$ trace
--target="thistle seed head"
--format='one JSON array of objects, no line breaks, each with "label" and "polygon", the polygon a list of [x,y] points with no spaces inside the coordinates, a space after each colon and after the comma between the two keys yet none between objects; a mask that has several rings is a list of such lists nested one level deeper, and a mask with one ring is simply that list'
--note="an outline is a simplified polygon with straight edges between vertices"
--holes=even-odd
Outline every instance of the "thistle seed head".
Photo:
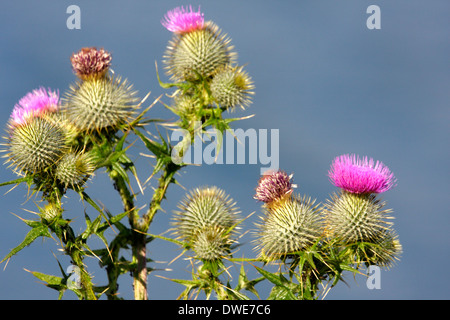
[{"label": "thistle seed head", "polygon": [[308,197],[292,196],[276,206],[270,207],[265,207],[266,212],[261,218],[263,222],[257,224],[258,231],[255,235],[256,249],[260,251],[260,255],[270,259],[275,260],[282,257],[305,249],[319,239],[323,232],[323,224],[318,205],[315,205],[315,201]]},{"label": "thistle seed head", "polygon": [[218,69],[235,61],[236,57],[236,53],[232,52],[233,48],[230,44],[230,40],[226,35],[222,35],[218,27],[210,21],[201,29],[194,30],[188,33],[180,34],[175,34],[173,40],[171,40],[166,51],[164,58],[167,74],[170,75],[172,80],[177,81],[192,81],[201,78],[207,78],[212,76]]},{"label": "thistle seed head", "polygon": [[390,209],[385,209],[385,202],[380,201],[374,194],[357,194],[343,191],[338,194],[332,194],[325,205],[324,211],[326,218],[326,232],[329,237],[336,238],[346,243],[352,243],[360,241],[371,242],[377,240],[378,236],[390,228],[392,222],[386,221],[392,218],[388,215],[393,211]]},{"label": "thistle seed head", "polygon": [[215,74],[211,82],[210,86],[212,94],[217,103],[223,107],[233,109],[238,106],[239,106],[243,109],[251,103],[251,96],[254,92],[250,91],[254,89],[253,83],[251,79],[242,67],[234,67],[228,66],[223,68]]},{"label": "thistle seed head", "polygon": [[105,129],[117,130],[120,125],[129,122],[136,108],[135,104],[137,101],[136,92],[132,90],[132,85],[128,84],[127,80],[122,81],[120,77],[112,78],[105,77],[88,81],[79,82],[75,85],[70,87],[69,91],[65,97],[65,104],[61,107],[67,116],[68,121],[72,123],[78,130],[90,132]]}]

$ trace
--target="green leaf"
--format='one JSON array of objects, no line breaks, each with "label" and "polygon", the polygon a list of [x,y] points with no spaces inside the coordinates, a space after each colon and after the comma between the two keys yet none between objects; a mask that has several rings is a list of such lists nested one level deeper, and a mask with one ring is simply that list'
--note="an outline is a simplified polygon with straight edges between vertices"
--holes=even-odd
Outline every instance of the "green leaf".
[{"label": "green leaf", "polygon": [[278,275],[267,271],[261,268],[255,266],[258,272],[262,274],[266,279],[276,285],[272,290],[268,299],[285,300],[297,300],[297,298],[291,289],[297,286],[290,282],[280,273]]},{"label": "green leaf", "polygon": [[265,279],[265,277],[263,276],[253,280],[248,280],[248,278],[245,272],[244,266],[242,264],[238,280],[238,284],[234,290],[239,291],[243,289],[251,292],[256,295],[259,300],[259,295],[257,291],[254,287],[256,284]]},{"label": "green leaf", "polygon": [[85,240],[91,235],[95,233],[96,233],[101,221],[102,217],[102,215],[99,215],[91,224],[91,221],[88,215],[85,212],[85,216],[87,227],[86,229],[81,236],[81,238]]},{"label": "green leaf", "polygon": [[144,143],[148,150],[150,151],[158,158],[170,157],[170,151],[168,147],[168,146],[163,139],[164,143],[160,144],[147,138],[143,133],[136,129],[134,131]]},{"label": "green leaf", "polygon": [[297,300],[297,299],[294,294],[293,294],[289,288],[282,286],[274,286],[272,289],[268,298],[268,300]]},{"label": "green leaf", "polygon": [[127,228],[122,224],[121,225],[120,220],[127,216],[129,212],[126,211],[115,216],[108,214],[109,215],[109,219],[105,222],[100,225],[97,230],[98,232],[102,232],[106,229],[112,225],[114,225],[121,231]]},{"label": "green leaf", "polygon": [[42,237],[51,237],[51,235],[49,231],[48,230],[47,226],[40,224],[40,225],[33,228],[28,232],[25,238],[18,246],[11,250],[11,252],[4,257],[0,262],[1,263],[8,259],[36,240],[37,238]]},{"label": "green leaf", "polygon": [[56,276],[50,275],[45,274],[40,272],[31,271],[24,269],[40,280],[46,283],[46,285],[50,287],[59,291],[67,288],[65,284],[66,280],[64,278]]},{"label": "green leaf", "polygon": [[284,284],[280,277],[280,276],[277,275],[269,272],[261,268],[255,266],[255,267],[259,273],[260,273],[268,280],[274,284],[279,286],[283,286]]},{"label": "green leaf", "polygon": [[13,180],[6,182],[0,183],[0,187],[3,186],[14,184],[19,184],[23,182],[27,182],[28,183],[32,181],[33,179],[33,177],[31,176],[26,176],[15,180]]}]

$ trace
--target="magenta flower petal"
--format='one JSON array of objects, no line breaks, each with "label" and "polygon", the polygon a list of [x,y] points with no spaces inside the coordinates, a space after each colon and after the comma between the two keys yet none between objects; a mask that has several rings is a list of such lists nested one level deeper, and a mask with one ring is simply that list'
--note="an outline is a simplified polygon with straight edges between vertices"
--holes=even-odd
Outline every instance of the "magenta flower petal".
[{"label": "magenta flower petal", "polygon": [[98,49],[95,47],[84,47],[78,52],[71,55],[70,59],[72,66],[73,72],[79,77],[84,80],[90,78],[100,78],[104,76],[110,67],[112,58],[111,54],[107,51],[102,48]]},{"label": "magenta flower petal", "polygon": [[275,201],[279,200],[292,193],[296,185],[291,183],[292,176],[283,171],[276,171],[265,174],[260,179],[258,185],[256,189],[256,193],[254,199],[261,201],[265,203],[271,203]]},{"label": "magenta flower petal", "polygon": [[59,97],[59,92],[57,91],[46,90],[42,87],[34,90],[23,97],[19,101],[15,106],[12,112],[11,116],[12,126],[24,124],[28,118],[39,115],[45,112],[54,112],[58,109]]},{"label": "magenta flower petal", "polygon": [[168,11],[164,18],[161,22],[164,27],[170,31],[179,34],[190,32],[195,30],[202,29],[204,25],[204,15],[199,8],[197,12],[193,12],[192,6],[189,6],[189,10],[182,7],[178,7],[172,10]]},{"label": "magenta flower petal", "polygon": [[396,180],[393,174],[383,163],[379,161],[375,162],[372,158],[369,159],[365,157],[361,159],[355,155],[342,155],[335,158],[328,173],[330,180],[334,185],[351,193],[355,193],[359,194],[366,193],[381,193],[389,190],[394,186]]}]

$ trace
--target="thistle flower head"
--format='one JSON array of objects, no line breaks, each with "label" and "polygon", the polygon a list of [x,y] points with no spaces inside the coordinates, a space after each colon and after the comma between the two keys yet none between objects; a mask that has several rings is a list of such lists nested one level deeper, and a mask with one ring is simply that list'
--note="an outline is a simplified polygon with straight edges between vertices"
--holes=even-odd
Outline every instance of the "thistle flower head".
[{"label": "thistle flower head", "polygon": [[73,53],[70,59],[71,61],[73,71],[80,79],[85,80],[92,78],[102,78],[106,73],[110,67],[112,58],[110,53],[106,51],[102,48],[98,49],[94,47],[88,47],[82,48],[79,52]]},{"label": "thistle flower head", "polygon": [[200,77],[206,78],[210,77],[220,69],[228,64],[233,64],[236,58],[236,53],[232,51],[234,46],[229,45],[230,39],[223,35],[215,24],[207,22],[202,29],[197,29],[187,33],[175,35],[172,41],[169,42],[163,61],[166,66],[166,71],[174,81],[187,81],[196,80]]},{"label": "thistle flower head", "polygon": [[293,175],[288,175],[283,171],[279,170],[277,171],[269,172],[264,174],[259,180],[254,199],[261,201],[267,204],[272,203],[281,199],[291,194],[296,186],[291,181]]},{"label": "thistle flower head", "polygon": [[243,108],[250,104],[251,100],[250,96],[254,93],[250,90],[254,89],[253,83],[251,79],[242,67],[236,67],[226,66],[215,74],[210,84],[212,95],[220,106],[227,108],[233,108],[240,105]]},{"label": "thistle flower head", "polygon": [[372,242],[377,240],[380,235],[391,227],[392,222],[387,221],[392,218],[389,215],[393,210],[384,208],[386,203],[377,199],[376,195],[372,194],[359,194],[342,191],[340,193],[332,195],[325,205],[324,212],[326,219],[326,232],[329,237],[338,239],[345,243],[354,243],[359,241]]},{"label": "thistle flower head", "polygon": [[12,127],[22,125],[26,123],[26,121],[33,117],[35,117],[47,112],[54,112],[58,110],[59,98],[59,92],[57,91],[46,90],[45,88],[41,87],[38,89],[36,89],[29,93],[19,100],[19,102],[15,105],[10,118],[10,124]]},{"label": "thistle flower head", "polygon": [[219,228],[227,232],[236,224],[236,219],[239,212],[232,199],[222,190],[215,187],[206,187],[202,188],[198,188],[190,192],[178,206],[180,210],[175,212],[173,224],[175,227],[175,234],[181,239],[189,243],[193,243],[197,240],[197,235],[207,229],[215,228]]},{"label": "thistle flower head", "polygon": [[64,99],[66,103],[62,107],[63,111],[67,114],[67,120],[73,124],[80,131],[90,131],[106,129],[117,129],[118,126],[129,121],[135,110],[135,104],[137,101],[136,92],[132,90],[132,85],[128,84],[127,80],[122,81],[120,77],[113,78],[106,77],[79,82],[75,85],[71,86]]},{"label": "thistle flower head", "polygon": [[372,158],[368,159],[367,157],[361,158],[355,155],[342,155],[334,159],[328,174],[331,181],[334,185],[347,191],[353,193],[361,194],[362,193],[381,193],[387,191],[393,187],[396,181],[394,175],[390,172],[389,168],[379,161],[375,162]]},{"label": "thistle flower head", "polygon": [[179,34],[190,32],[195,30],[202,29],[204,24],[204,14],[200,10],[200,6],[197,12],[193,11],[192,6],[189,6],[189,10],[183,7],[178,7],[172,10],[168,11],[164,18],[161,22],[164,27],[170,31]]},{"label": "thistle flower head", "polygon": [[262,217],[262,223],[257,224],[258,229],[255,242],[258,245],[255,247],[261,251],[261,255],[273,259],[277,259],[284,255],[292,254],[304,249],[315,242],[323,234],[323,226],[322,219],[318,205],[315,205],[315,201],[308,197],[293,196],[277,206],[271,207],[266,207],[266,214]]}]

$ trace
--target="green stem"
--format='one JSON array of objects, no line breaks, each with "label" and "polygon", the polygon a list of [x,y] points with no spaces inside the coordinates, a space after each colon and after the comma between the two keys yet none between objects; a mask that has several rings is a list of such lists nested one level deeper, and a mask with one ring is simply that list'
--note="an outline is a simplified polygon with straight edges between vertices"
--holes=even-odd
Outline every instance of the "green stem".
[{"label": "green stem", "polygon": [[174,182],[173,178],[175,174],[182,166],[170,162],[163,167],[163,172],[158,181],[158,186],[154,193],[148,209],[146,213],[143,218],[143,224],[145,227],[145,231],[143,230],[141,231],[145,232],[147,231],[154,217],[157,212],[161,207],[161,203],[165,196],[169,185]]},{"label": "green stem", "polygon": [[120,195],[124,206],[124,210],[128,212],[128,217],[131,228],[132,263],[136,266],[133,272],[133,278],[134,294],[135,300],[147,300],[147,268],[146,264],[147,260],[146,255],[146,248],[147,236],[141,232],[146,232],[147,230],[140,220],[139,214],[134,205],[133,197],[124,180],[120,175],[110,173],[111,178],[112,177],[115,183],[115,187]]},{"label": "green stem", "polygon": [[[61,241],[64,245],[65,252],[70,256],[72,263],[78,267],[80,271],[81,291],[85,300],[98,300],[94,292],[90,274],[87,272],[83,262],[83,253],[81,249],[81,244],[78,242],[73,230],[67,222],[67,224],[61,225],[57,228],[51,225],[49,226],[52,232],[58,235]],[[48,193],[44,193],[43,198],[45,200],[50,204],[59,208],[62,213],[63,209],[60,200],[64,192],[59,188],[51,188]]]}]

